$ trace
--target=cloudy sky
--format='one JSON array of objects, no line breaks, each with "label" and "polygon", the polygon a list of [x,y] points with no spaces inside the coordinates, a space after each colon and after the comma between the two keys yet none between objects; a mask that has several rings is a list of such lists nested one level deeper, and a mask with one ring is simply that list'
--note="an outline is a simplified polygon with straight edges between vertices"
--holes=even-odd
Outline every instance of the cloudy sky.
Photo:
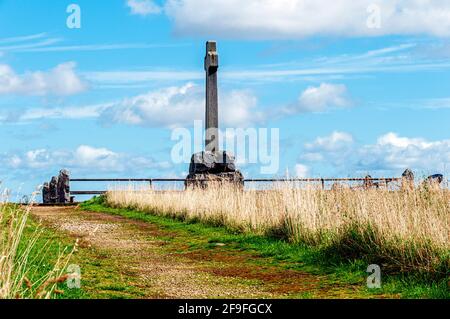
[{"label": "cloudy sky", "polygon": [[[68,168],[74,177],[182,177],[188,169],[187,165],[173,164],[171,132],[176,127],[192,128],[194,120],[203,120],[204,104],[204,80],[203,61],[206,39],[218,40],[221,67],[219,76],[221,128],[280,128],[280,161],[278,177],[286,174],[311,177],[377,176],[399,175],[408,167],[423,175],[449,172],[450,161],[450,2],[442,0],[380,0],[376,1],[326,0],[115,0],[107,1],[70,0],[0,0],[0,179],[4,186],[26,194],[63,168]],[[80,7],[81,28],[69,28],[67,7],[74,3]],[[247,177],[263,177],[258,165],[241,164]]]}]

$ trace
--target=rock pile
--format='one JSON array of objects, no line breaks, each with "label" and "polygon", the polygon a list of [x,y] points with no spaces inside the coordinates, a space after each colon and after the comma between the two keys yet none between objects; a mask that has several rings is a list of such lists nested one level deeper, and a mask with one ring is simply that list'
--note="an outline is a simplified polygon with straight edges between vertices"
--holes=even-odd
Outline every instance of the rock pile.
[{"label": "rock pile", "polygon": [[43,204],[65,204],[69,203],[73,201],[73,197],[70,196],[70,179],[69,172],[64,169],[60,171],[58,176],[53,176],[50,182],[44,182],[42,190],[42,198]]}]

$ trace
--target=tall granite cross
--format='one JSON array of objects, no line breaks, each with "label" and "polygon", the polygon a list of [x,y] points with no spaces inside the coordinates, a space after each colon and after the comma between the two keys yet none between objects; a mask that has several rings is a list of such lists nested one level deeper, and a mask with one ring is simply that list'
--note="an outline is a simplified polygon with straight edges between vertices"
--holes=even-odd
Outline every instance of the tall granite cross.
[{"label": "tall granite cross", "polygon": [[235,168],[235,157],[224,150],[219,150],[218,109],[218,97],[217,76],[219,64],[216,41],[208,41],[206,44],[206,54],[204,62],[204,66],[206,73],[206,107],[205,126],[206,130],[205,139],[205,151],[197,153],[192,155],[189,170],[189,174],[186,179],[185,184],[186,188],[190,187],[199,188],[207,188],[210,182],[230,183],[240,188],[243,188],[244,180],[242,173]]},{"label": "tall granite cross", "polygon": [[219,64],[217,49],[217,45],[215,41],[208,41],[206,44],[206,53],[204,66],[206,73],[206,113],[205,126],[206,130],[205,147],[205,151],[210,151],[214,153],[219,151],[218,128],[218,99],[217,76]]}]

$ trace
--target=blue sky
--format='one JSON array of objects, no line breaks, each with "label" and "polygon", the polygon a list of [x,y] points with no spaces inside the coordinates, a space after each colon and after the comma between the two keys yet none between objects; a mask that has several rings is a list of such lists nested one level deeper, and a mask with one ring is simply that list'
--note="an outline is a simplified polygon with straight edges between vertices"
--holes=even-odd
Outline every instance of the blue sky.
[{"label": "blue sky", "polygon": [[[186,174],[189,165],[173,164],[171,133],[174,127],[191,128],[195,119],[203,119],[204,70],[203,61],[206,39],[218,40],[221,67],[219,72],[221,127],[280,128],[280,163],[277,175],[318,176],[327,177],[400,175],[407,166],[420,174],[447,173],[450,162],[450,5],[444,1],[376,1],[377,7],[370,7],[373,1],[333,1],[291,0],[272,1],[132,0],[88,1],[43,0],[39,1],[0,0],[0,139],[0,181],[16,193],[26,194],[65,167],[76,177],[180,177]],[[74,2],[81,10],[81,28],[68,29],[66,8]],[[243,173],[249,177],[261,176],[259,165],[242,164]]]}]

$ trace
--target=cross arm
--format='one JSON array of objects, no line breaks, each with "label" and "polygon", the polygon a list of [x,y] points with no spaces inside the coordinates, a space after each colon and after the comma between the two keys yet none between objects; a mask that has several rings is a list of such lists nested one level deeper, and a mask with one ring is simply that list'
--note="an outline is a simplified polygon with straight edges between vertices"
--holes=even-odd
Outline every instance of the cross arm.
[{"label": "cross arm", "polygon": [[205,71],[215,71],[218,69],[219,65],[219,55],[218,57],[216,42],[212,41],[208,41],[207,44],[206,48],[207,50],[205,58]]}]

